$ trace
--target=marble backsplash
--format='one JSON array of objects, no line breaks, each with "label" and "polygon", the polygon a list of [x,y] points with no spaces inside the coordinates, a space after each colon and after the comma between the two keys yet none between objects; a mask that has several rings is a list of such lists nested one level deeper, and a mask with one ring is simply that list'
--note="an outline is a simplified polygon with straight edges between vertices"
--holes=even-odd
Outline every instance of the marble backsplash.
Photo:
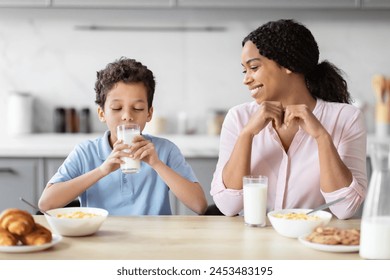
[{"label": "marble backsplash", "polygon": [[[227,109],[237,104],[251,100],[249,91],[242,85],[242,71],[240,63],[241,40],[249,32],[266,21],[281,18],[294,18],[306,24],[312,31],[320,46],[321,58],[329,60],[344,70],[352,94],[359,106],[364,105],[369,131],[373,129],[372,108],[375,100],[370,77],[378,73],[390,76],[390,37],[385,35],[390,33],[390,10],[377,11],[341,10],[328,11],[308,10],[227,10],[191,10],[185,11],[165,10],[104,10],[0,9],[0,126],[3,132],[7,124],[7,99],[12,92],[27,92],[34,96],[34,132],[54,132],[53,116],[55,107],[90,108],[93,131],[101,131],[105,129],[95,116],[94,87],[96,72],[112,61],[122,56],[134,58],[146,64],[155,74],[157,85],[154,104],[156,116],[168,119],[167,133],[176,133],[178,116],[184,112],[198,134],[207,131],[206,120],[213,109]],[[156,30],[157,26],[176,27],[215,27],[215,31],[195,30]],[[115,27],[110,30],[87,30],[92,25]],[[137,27],[148,27],[147,30],[137,30]]]}]

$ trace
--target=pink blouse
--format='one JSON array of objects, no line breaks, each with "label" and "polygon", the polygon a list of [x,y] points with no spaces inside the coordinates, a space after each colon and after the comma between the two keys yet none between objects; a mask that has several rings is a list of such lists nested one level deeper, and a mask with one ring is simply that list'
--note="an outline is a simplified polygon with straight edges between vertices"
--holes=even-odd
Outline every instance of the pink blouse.
[{"label": "pink blouse", "polygon": [[[251,175],[264,175],[268,177],[268,188],[267,211],[288,208],[313,208],[341,197],[347,198],[329,208],[339,219],[346,219],[353,216],[365,198],[367,189],[366,160],[366,131],[364,117],[359,109],[348,104],[326,102],[318,99],[313,113],[331,135],[335,146],[342,160],[352,173],[353,180],[350,185],[333,192],[327,193],[320,191],[320,172],[317,142],[300,127],[286,153],[278,136],[272,125],[271,121],[253,140],[252,149]],[[230,216],[238,214],[243,208],[242,190],[226,189],[222,179],[222,171],[232,152],[238,135],[253,113],[258,110],[259,105],[254,101],[236,106],[229,110],[224,122],[220,139],[219,158],[211,186],[211,194],[217,206],[225,215]]]}]

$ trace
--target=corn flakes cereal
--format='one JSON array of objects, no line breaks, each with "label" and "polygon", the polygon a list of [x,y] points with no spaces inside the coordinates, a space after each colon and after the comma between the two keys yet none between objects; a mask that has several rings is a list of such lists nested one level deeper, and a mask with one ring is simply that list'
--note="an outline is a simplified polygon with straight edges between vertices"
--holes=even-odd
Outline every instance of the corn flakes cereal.
[{"label": "corn flakes cereal", "polygon": [[288,213],[282,214],[280,213],[274,214],[275,217],[284,219],[295,220],[317,220],[321,219],[317,216],[313,215],[308,215],[304,213],[300,213],[290,212],[292,213]]},{"label": "corn flakes cereal", "polygon": [[79,219],[90,218],[91,218],[99,215],[92,213],[87,213],[80,211],[75,211],[77,212],[73,212],[61,214],[57,214],[56,217],[59,218]]}]

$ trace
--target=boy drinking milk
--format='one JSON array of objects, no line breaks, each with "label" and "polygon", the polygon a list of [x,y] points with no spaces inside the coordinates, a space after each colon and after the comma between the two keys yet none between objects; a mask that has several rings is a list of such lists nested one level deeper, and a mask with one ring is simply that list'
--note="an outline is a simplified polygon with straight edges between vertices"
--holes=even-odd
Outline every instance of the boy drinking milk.
[{"label": "boy drinking milk", "polygon": [[[76,146],[48,183],[39,201],[40,209],[46,211],[50,209],[62,207],[78,197],[82,206],[103,208],[109,211],[110,215],[170,215],[169,191],[173,192],[176,197],[191,210],[202,215],[206,209],[207,205],[204,193],[192,169],[185,160],[177,146],[168,140],[150,135],[143,135],[142,131],[147,123],[152,119],[155,84],[153,73],[145,66],[133,59],[121,58],[97,73],[97,80],[95,84],[96,100],[98,107],[98,116],[101,122],[106,123],[108,129],[103,136],[93,140],[88,140]],[[131,145],[125,144],[122,140],[118,140],[117,126],[136,123],[140,128],[141,134],[135,136]],[[125,156],[142,162],[138,173],[130,174],[123,173],[120,168]]]}]

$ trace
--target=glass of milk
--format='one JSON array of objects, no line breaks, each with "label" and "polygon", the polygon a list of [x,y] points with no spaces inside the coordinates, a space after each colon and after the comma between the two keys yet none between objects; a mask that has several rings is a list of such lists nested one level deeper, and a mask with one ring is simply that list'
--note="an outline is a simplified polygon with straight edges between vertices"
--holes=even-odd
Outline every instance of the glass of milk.
[{"label": "glass of milk", "polygon": [[371,177],[367,195],[364,205],[361,227],[360,250],[360,257],[367,259],[390,259],[390,174],[390,143],[372,143],[369,148],[370,157],[373,167],[373,172]]},{"label": "glass of milk", "polygon": [[[136,135],[140,135],[140,128],[138,124],[127,124],[123,125],[119,125],[117,128],[117,137],[119,140],[123,140],[123,143],[131,146],[132,144],[133,139]],[[127,157],[121,157],[121,159],[125,163],[121,164],[121,168],[122,172],[127,174],[138,173],[140,170],[140,160]],[[129,152],[129,150],[125,148],[124,152]]]},{"label": "glass of milk", "polygon": [[244,201],[243,199],[244,207],[244,220],[246,225],[257,227],[265,227],[266,225],[267,194],[268,184],[268,178],[265,176],[254,176],[243,176],[243,193]]}]

